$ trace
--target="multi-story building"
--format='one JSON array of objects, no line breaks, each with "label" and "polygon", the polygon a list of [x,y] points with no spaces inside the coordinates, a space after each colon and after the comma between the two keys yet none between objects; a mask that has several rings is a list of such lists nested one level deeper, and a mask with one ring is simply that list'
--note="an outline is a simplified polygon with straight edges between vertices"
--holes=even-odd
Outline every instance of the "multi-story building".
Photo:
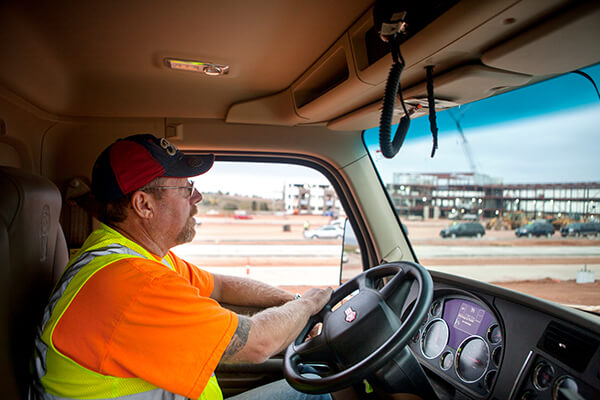
[{"label": "multi-story building", "polygon": [[387,185],[397,212],[401,215],[429,218],[446,217],[456,215],[465,215],[488,218],[508,212],[523,212],[528,218],[569,216],[577,218],[599,217],[600,209],[600,182],[546,183],[514,184],[504,184],[499,180],[482,174],[466,173],[428,173],[424,174],[402,173],[394,173],[393,182]]},{"label": "multi-story building", "polygon": [[333,216],[343,215],[344,213],[333,188],[327,184],[290,183],[284,186],[284,194],[285,208],[286,212],[291,213],[322,214],[327,214]]}]

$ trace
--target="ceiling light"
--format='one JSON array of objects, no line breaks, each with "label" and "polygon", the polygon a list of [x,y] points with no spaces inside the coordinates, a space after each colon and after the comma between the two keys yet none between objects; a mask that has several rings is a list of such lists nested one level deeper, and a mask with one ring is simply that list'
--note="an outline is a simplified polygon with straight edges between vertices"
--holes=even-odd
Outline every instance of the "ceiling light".
[{"label": "ceiling light", "polygon": [[189,60],[183,60],[171,58],[166,58],[165,63],[168,67],[172,69],[193,72],[202,72],[207,75],[212,76],[219,76],[228,74],[229,70],[229,66],[210,62],[195,61]]}]

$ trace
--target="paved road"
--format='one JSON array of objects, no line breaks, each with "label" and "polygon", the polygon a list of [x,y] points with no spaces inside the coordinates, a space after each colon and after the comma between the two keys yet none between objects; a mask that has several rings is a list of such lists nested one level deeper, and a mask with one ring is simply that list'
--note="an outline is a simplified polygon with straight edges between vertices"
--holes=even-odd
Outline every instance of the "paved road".
[{"label": "paved road", "polygon": [[[457,266],[432,266],[427,268],[431,270],[439,271],[461,276],[484,282],[502,282],[528,280],[536,280],[548,278],[562,280],[571,280],[576,279],[577,271],[582,269],[582,265],[572,264],[544,264],[534,265],[529,264],[525,265],[479,265]],[[588,268],[594,272],[596,277],[600,277],[600,265],[588,265]]]},{"label": "paved road", "polygon": [[323,266],[316,267],[312,266],[298,266],[292,267],[288,266],[274,267],[259,267],[252,266],[248,267],[203,267],[210,272],[228,275],[247,277],[277,286],[296,286],[300,285],[313,286],[337,286],[339,282],[339,276],[340,272],[339,267]]},{"label": "paved road", "polygon": [[[578,265],[566,264],[554,264],[550,265],[497,265],[441,266],[427,267],[431,270],[439,271],[461,276],[484,282],[499,282],[543,279],[548,278],[562,280],[571,280],[576,279],[577,272],[582,268]],[[299,285],[318,286],[337,285],[339,281],[339,267],[323,266],[318,267],[310,266],[296,266],[292,267],[283,265],[279,267],[275,266],[263,267],[252,266],[246,267],[204,267],[210,272],[230,275],[247,277],[278,286],[290,286]],[[594,271],[596,276],[600,276],[600,265],[589,266],[590,270]]]},{"label": "paved road", "polygon": [[284,256],[317,256],[322,257],[341,256],[341,245],[262,245],[224,244],[220,245],[192,244],[186,244],[175,248],[175,252],[182,257],[199,256],[275,256],[279,257]]},{"label": "paved road", "polygon": [[[418,245],[413,248],[419,258],[477,257],[527,257],[544,256],[549,257],[600,256],[600,246],[498,246],[448,246]],[[183,257],[196,256],[327,256],[340,256],[341,249],[340,245],[321,245],[317,244],[303,245],[254,245],[232,244],[212,245],[206,244],[180,245],[175,252]]]},{"label": "paved road", "polygon": [[419,258],[427,258],[468,257],[511,257],[544,256],[549,257],[582,256],[600,256],[600,246],[495,246],[448,246],[418,245],[413,248]]},{"label": "paved road", "polygon": [[[414,247],[420,258],[444,258],[495,257],[533,257],[537,256],[552,257],[561,257],[565,261],[560,264],[540,264],[446,265],[428,266],[432,270],[441,271],[487,282],[495,282],[521,280],[534,280],[548,278],[563,280],[576,279],[577,271],[583,268],[581,264],[569,263],[569,257],[600,257],[600,246],[563,246],[559,247],[539,246],[522,247],[474,246],[457,246],[447,247],[425,245]],[[281,265],[269,266],[240,266],[236,267],[204,266],[210,271],[240,276],[246,276],[275,285],[295,285],[299,284],[315,286],[336,285],[339,280],[339,266],[310,266],[310,257],[340,257],[340,245],[253,245],[227,244],[225,245],[183,245],[175,249],[177,254],[193,263],[202,264],[202,257],[263,257],[267,256],[282,257],[299,257],[306,260],[307,265],[291,266],[280,260]],[[600,278],[600,265],[591,263],[587,265]]]}]

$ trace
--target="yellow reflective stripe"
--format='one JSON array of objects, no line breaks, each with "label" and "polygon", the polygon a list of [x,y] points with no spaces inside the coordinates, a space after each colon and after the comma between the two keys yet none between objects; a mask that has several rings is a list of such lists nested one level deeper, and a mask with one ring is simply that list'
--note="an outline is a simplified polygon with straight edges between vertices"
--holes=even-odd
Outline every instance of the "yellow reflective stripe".
[{"label": "yellow reflective stripe", "polygon": [[113,254],[96,257],[85,266],[73,277],[66,290],[58,301],[50,320],[47,324],[42,335],[42,340],[49,346],[46,356],[46,373],[40,380],[48,393],[63,397],[87,399],[109,398],[134,394],[157,389],[155,386],[139,378],[121,378],[99,374],[80,365],[58,350],[51,339],[58,322],[70,305],[79,291],[90,278],[104,267],[118,260],[135,257],[131,255]]},{"label": "yellow reflective stripe", "polygon": [[[53,351],[49,351],[47,355],[46,362],[49,373],[42,378],[42,383],[47,393],[62,397],[82,399],[101,399],[112,398],[140,393],[156,389],[155,386],[139,378],[122,378],[104,375],[98,373],[90,370],[78,364],[64,356]],[[54,371],[60,371],[60,373],[51,373]]]},{"label": "yellow reflective stripe", "polygon": [[118,243],[138,253],[151,260],[155,260],[154,256],[144,248],[138,244],[128,239],[116,231],[105,224],[101,224],[101,228],[93,232],[83,246],[86,247],[87,241],[94,242],[92,246],[88,246],[84,251],[89,251],[98,248],[105,247],[111,244]]},{"label": "yellow reflective stripe", "polygon": [[222,392],[215,377],[214,373],[209,380],[206,386],[199,399],[202,400],[223,400]]},{"label": "yellow reflective stripe", "polygon": [[[96,250],[103,251],[106,247],[110,254],[98,255],[77,271],[54,306],[50,317],[43,329],[41,339],[48,347],[45,357],[46,373],[40,380],[47,393],[62,397],[82,399],[100,399],[113,398],[141,393],[157,389],[157,387],[139,378],[122,378],[103,375],[82,366],[60,352],[54,345],[52,338],[56,326],[80,290],[92,276],[103,268],[121,259],[142,256],[150,260],[156,261],[155,257],[145,249],[123,236],[106,225],[102,225],[100,229],[93,232],[67,266],[65,272],[85,254]],[[213,373],[199,399],[205,400],[223,400],[223,394]],[[119,245],[139,254],[119,253],[113,253],[115,245]],[[168,254],[164,259],[170,269],[175,270],[173,259]]]},{"label": "yellow reflective stripe", "polygon": [[52,346],[50,339],[55,326],[83,286],[89,279],[104,267],[117,260],[133,257],[129,255],[115,254],[95,258],[85,266],[74,276],[61,296],[58,300],[56,304],[49,320],[46,324],[42,336],[42,340]]},{"label": "yellow reflective stripe", "polygon": [[166,253],[168,254],[163,258],[163,265],[165,264],[164,262],[166,262],[167,266],[172,270],[175,272],[176,272],[174,265],[174,261],[171,257],[170,254]]}]

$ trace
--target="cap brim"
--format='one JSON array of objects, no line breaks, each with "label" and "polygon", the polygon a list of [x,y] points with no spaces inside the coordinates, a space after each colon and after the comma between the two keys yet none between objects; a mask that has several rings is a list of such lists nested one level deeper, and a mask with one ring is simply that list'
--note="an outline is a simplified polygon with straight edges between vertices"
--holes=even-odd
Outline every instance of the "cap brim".
[{"label": "cap brim", "polygon": [[165,172],[163,176],[174,177],[191,177],[200,175],[206,173],[213,166],[215,158],[213,154],[193,155],[183,155],[182,153],[181,157],[177,157],[169,166],[165,168]]}]

